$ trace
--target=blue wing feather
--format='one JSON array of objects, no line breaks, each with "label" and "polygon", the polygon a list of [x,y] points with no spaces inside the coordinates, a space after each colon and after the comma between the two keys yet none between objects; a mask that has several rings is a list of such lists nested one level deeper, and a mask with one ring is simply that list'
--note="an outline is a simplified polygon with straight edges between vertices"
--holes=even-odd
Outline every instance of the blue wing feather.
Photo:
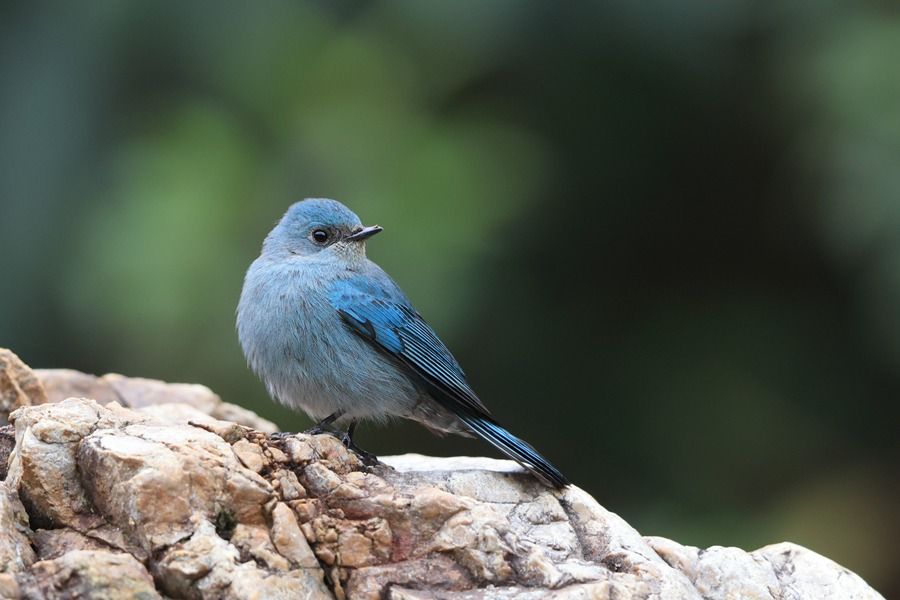
[{"label": "blue wing feather", "polygon": [[430,327],[415,310],[396,285],[390,280],[375,281],[370,277],[344,280],[332,289],[329,298],[333,307],[341,314],[345,321],[359,333],[405,363],[419,375],[476,414],[483,415],[490,414],[467,382],[463,371],[456,360]]},{"label": "blue wing feather", "polygon": [[562,473],[525,442],[507,431],[493,420],[489,412],[466,381],[465,375],[456,360],[430,327],[415,310],[401,290],[382,270],[370,263],[370,270],[362,276],[339,282],[330,291],[329,300],[350,327],[381,350],[395,357],[426,384],[434,400],[453,413],[475,433],[524,466],[547,484],[557,488],[565,486],[568,482]]}]

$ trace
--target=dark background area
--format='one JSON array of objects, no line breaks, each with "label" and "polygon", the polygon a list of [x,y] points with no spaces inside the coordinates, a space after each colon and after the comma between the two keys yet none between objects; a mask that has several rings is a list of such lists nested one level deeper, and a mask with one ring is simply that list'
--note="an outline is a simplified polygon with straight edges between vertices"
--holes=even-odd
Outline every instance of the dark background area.
[{"label": "dark background area", "polygon": [[[900,14],[892,2],[762,3],[743,1],[533,3],[505,2],[11,3],[0,4],[0,341],[34,367],[64,367],[201,383],[295,431],[310,421],[273,404],[244,363],[234,333],[234,311],[245,271],[268,230],[292,201],[308,196],[336,197],[386,232],[369,243],[369,255],[393,275],[460,360],[474,386],[499,419],[550,457],[571,479],[643,531],[689,544],[754,547],[788,538],[856,570],[887,597],[900,595],[900,566],[895,556],[900,500],[897,403],[900,383]],[[491,454],[476,440],[434,438],[413,424],[363,428],[359,443],[375,453]]]}]

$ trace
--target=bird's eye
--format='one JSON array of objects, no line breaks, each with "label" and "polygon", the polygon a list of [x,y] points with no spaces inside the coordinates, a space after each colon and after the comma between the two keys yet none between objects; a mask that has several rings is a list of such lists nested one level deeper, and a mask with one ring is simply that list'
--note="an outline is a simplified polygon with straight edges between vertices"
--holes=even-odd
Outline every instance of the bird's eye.
[{"label": "bird's eye", "polygon": [[319,244],[325,244],[329,240],[330,236],[327,230],[321,229],[316,229],[312,231],[311,237],[313,241]]}]

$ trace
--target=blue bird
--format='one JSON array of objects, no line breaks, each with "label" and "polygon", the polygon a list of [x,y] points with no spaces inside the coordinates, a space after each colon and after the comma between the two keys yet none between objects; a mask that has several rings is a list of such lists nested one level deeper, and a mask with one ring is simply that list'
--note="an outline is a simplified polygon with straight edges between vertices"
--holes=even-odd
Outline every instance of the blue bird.
[{"label": "blue bird", "polygon": [[401,289],[380,267],[366,258],[365,241],[382,230],[379,226],[363,227],[357,215],[336,200],[308,199],[293,204],[266,238],[260,255],[248,269],[237,311],[237,333],[249,366],[264,382],[271,396],[289,407],[301,409],[319,423],[310,432],[323,432],[335,422],[347,423],[347,432],[340,435],[344,443],[367,461],[375,458],[354,445],[352,437],[359,420],[399,417],[417,421],[436,434],[478,435],[527,469],[546,485],[559,489],[569,483],[563,474],[529,445],[500,426],[474,392],[455,358],[414,308]]}]

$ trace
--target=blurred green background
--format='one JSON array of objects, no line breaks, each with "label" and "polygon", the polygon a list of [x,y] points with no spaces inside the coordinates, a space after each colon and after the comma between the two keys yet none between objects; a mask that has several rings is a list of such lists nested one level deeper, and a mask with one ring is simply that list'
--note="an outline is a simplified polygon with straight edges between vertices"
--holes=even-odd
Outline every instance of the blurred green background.
[{"label": "blurred green background", "polygon": [[[757,546],[786,539],[806,545],[859,572],[887,596],[900,597],[900,569],[893,546],[900,532],[900,499],[897,404],[900,382],[900,15],[893,2],[618,1],[566,3],[497,2],[3,3],[0,11],[0,340],[30,364],[199,382],[295,431],[308,420],[274,405],[244,363],[234,332],[234,311],[244,274],[269,229],[291,202],[307,196],[335,197],[387,231],[369,244],[369,255],[393,275],[456,354],[475,387],[502,422],[537,446],[576,482],[647,534],[670,536],[685,544]],[[414,425],[398,424],[386,429],[363,428],[359,443],[375,453],[491,454],[486,444],[464,439],[435,439]]]}]

